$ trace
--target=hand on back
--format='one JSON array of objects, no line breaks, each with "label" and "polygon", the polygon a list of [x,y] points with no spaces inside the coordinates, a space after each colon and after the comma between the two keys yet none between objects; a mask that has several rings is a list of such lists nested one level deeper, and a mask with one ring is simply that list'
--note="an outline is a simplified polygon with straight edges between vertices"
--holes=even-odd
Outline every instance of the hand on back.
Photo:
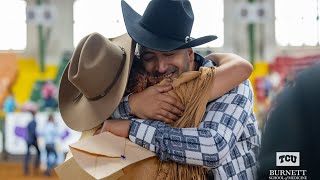
[{"label": "hand on back", "polygon": [[172,89],[172,85],[154,85],[156,86],[151,86],[147,88],[142,92],[133,94],[129,96],[129,105],[131,110],[131,114],[137,116],[138,118],[145,119],[157,120],[162,121],[167,123],[171,123],[179,119],[182,115],[185,108],[181,102],[165,93]]}]

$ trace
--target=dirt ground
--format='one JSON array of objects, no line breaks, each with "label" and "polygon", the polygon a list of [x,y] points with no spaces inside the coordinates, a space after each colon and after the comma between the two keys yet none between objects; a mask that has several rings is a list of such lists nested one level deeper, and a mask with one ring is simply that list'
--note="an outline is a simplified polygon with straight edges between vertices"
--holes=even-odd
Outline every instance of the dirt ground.
[{"label": "dirt ground", "polygon": [[22,161],[21,163],[17,162],[0,162],[0,175],[1,179],[14,180],[47,180],[45,179],[52,180],[57,180],[59,179],[55,173],[53,169],[52,174],[50,177],[45,176],[43,171],[40,170],[38,174],[35,174],[35,173],[31,167],[30,170],[30,175],[26,176],[24,176],[23,172]]}]

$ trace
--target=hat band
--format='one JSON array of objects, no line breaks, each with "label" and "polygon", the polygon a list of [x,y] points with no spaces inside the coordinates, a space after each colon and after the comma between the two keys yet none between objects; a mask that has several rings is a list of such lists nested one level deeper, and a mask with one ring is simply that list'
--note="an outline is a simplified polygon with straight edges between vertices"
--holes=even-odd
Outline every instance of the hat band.
[{"label": "hat band", "polygon": [[90,101],[95,101],[102,98],[103,97],[110,91],[115,84],[119,78],[120,74],[122,71],[124,66],[126,55],[124,48],[119,46],[122,51],[123,58],[120,66],[122,67],[120,68],[119,68],[116,74],[116,78],[114,78],[111,84],[107,87],[105,91],[104,91],[100,94],[96,96],[91,98],[87,97],[86,98]]},{"label": "hat band", "polygon": [[[124,48],[119,46],[122,51],[123,58],[119,69],[118,70],[116,74],[116,78],[114,78],[111,84],[100,94],[94,97],[88,97],[84,96],[88,99],[87,100],[91,101],[95,101],[100,99],[104,97],[112,88],[115,84],[119,78],[120,74],[122,71],[125,63],[126,53]],[[80,94],[72,101],[74,101],[80,98],[80,97],[84,94],[80,92]]]}]

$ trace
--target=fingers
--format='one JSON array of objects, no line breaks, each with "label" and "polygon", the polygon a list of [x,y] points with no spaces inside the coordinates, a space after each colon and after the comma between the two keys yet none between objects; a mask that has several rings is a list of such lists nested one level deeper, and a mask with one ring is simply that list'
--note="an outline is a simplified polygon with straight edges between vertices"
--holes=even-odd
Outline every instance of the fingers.
[{"label": "fingers", "polygon": [[102,128],[101,127],[97,129],[93,135],[101,134],[100,133]]},{"label": "fingers", "polygon": [[158,114],[166,118],[172,120],[170,121],[175,121],[179,119],[179,116],[175,115],[177,114],[174,114],[171,112],[165,109],[160,109],[158,112]]},{"label": "fingers", "polygon": [[[180,118],[182,116],[183,112],[183,111],[180,110],[174,106],[168,103],[164,102],[161,104],[161,108],[168,112],[172,113],[175,116],[171,116],[172,120],[176,120]],[[166,117],[168,117],[167,115]]]},{"label": "fingers", "polygon": [[172,86],[169,84],[165,85],[156,85],[152,87],[155,89],[160,93],[164,93],[169,91],[172,90]]},{"label": "fingers", "polygon": [[95,131],[94,135],[100,134],[106,131],[106,126],[107,122],[105,120],[104,123]]},{"label": "fingers", "polygon": [[168,95],[162,94],[158,97],[163,101],[164,101],[169,104],[173,106],[178,109],[179,112],[175,113],[178,115],[182,114],[184,112],[185,108],[183,104],[175,98]]},{"label": "fingers", "polygon": [[169,124],[175,122],[170,119],[163,116],[159,114],[155,116],[155,119],[162,121]]}]

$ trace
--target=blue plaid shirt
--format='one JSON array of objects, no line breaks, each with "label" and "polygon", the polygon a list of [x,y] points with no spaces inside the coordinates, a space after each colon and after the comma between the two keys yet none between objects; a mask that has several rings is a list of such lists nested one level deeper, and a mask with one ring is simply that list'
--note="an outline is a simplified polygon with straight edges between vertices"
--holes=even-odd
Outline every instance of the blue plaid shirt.
[{"label": "blue plaid shirt", "polygon": [[[197,165],[208,167],[212,170],[215,180],[236,179],[244,180],[249,179],[255,179],[257,166],[256,158],[260,144],[260,139],[258,133],[258,128],[253,109],[253,91],[249,81],[245,80],[244,82],[218,99],[208,103],[205,114],[198,128],[174,128],[161,121],[134,118],[129,116],[130,109],[128,103],[128,96],[124,97],[116,110],[111,117],[116,118],[128,118],[132,120],[130,127],[129,138],[131,141],[157,154],[162,161],[171,160],[179,163]],[[201,66],[212,67],[213,65],[210,60],[204,60]]]}]

